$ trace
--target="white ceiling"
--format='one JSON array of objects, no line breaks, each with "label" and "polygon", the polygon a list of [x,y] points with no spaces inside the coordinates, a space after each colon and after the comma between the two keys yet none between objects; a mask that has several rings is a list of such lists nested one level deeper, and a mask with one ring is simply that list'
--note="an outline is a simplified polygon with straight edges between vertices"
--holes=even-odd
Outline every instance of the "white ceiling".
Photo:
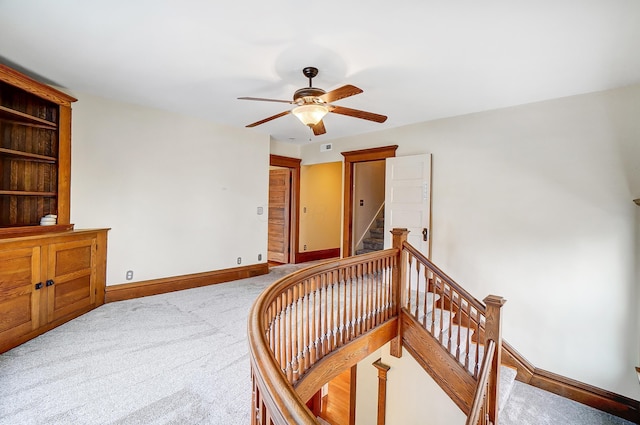
[{"label": "white ceiling", "polygon": [[255,0],[235,1],[221,0],[0,0],[0,61],[19,67],[72,93],[87,93],[188,114],[239,128],[290,108],[287,104],[236,100],[240,95],[290,100],[295,90],[308,85],[301,69],[313,65],[321,70],[313,85],[328,91],[347,83],[359,86],[364,93],[335,102],[339,105],[389,115],[384,125],[331,113],[325,119],[327,134],[316,137],[291,114],[251,129],[271,135],[277,140],[297,142],[320,141],[446,117],[640,83],[640,0],[393,0],[343,1]]}]

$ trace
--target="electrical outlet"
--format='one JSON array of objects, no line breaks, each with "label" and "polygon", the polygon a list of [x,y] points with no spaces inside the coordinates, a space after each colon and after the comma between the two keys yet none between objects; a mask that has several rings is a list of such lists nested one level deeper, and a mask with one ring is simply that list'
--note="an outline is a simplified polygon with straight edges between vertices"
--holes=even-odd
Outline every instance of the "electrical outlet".
[{"label": "electrical outlet", "polygon": [[132,270],[128,270],[126,273],[126,280],[132,280],[133,278],[133,272]]},{"label": "electrical outlet", "polygon": [[241,257],[238,257],[237,260],[237,264],[241,264],[242,260]]},{"label": "electrical outlet", "polygon": [[306,251],[307,250],[307,246],[306,243],[303,247],[303,250]]},{"label": "electrical outlet", "polygon": [[258,261],[261,261],[262,259],[262,254],[258,254]]}]

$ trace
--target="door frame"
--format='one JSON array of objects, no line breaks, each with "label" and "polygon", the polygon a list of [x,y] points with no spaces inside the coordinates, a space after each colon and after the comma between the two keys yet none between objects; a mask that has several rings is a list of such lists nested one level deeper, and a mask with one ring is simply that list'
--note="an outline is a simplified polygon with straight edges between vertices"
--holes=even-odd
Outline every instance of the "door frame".
[{"label": "door frame", "polygon": [[290,169],[291,173],[290,211],[289,245],[290,245],[288,263],[295,264],[299,249],[298,250],[299,238],[298,232],[299,226],[299,219],[298,208],[300,196],[300,177],[301,159],[270,154],[270,166],[276,166]]},{"label": "door frame", "polygon": [[344,157],[344,181],[343,216],[342,257],[348,257],[352,255],[353,200],[354,170],[355,163],[383,160],[389,157],[395,157],[398,145],[387,146],[354,151],[340,152]]}]

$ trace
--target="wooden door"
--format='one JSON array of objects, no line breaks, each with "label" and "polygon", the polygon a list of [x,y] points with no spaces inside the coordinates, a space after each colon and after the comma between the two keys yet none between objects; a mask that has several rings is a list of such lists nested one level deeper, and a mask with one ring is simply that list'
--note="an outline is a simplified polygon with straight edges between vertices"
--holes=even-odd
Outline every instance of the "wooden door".
[{"label": "wooden door", "polygon": [[40,247],[28,247],[28,248],[0,251],[0,342],[6,342],[16,340],[36,329],[40,326],[40,299],[44,286],[35,286],[41,283]]},{"label": "wooden door", "polygon": [[268,241],[268,260],[281,263],[288,263],[290,246],[289,242],[290,220],[291,173],[290,169],[270,169],[269,188]]},{"label": "wooden door", "polygon": [[96,238],[91,238],[79,240],[52,244],[48,246],[47,277],[45,284],[47,290],[48,306],[48,320],[53,321],[81,310],[87,310],[95,303],[96,291],[96,270]]},{"label": "wooden door", "polygon": [[431,154],[426,154],[390,158],[386,158],[385,200],[385,248],[391,248],[391,236],[389,231],[394,228],[407,228],[410,232],[408,236],[408,242],[429,258],[430,252],[430,198]]}]

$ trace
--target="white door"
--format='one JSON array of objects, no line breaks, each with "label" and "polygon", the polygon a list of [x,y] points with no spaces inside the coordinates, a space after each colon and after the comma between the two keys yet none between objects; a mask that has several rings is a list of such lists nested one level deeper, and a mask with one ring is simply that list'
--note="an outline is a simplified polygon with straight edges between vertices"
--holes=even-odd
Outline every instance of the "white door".
[{"label": "white door", "polygon": [[394,228],[407,228],[410,232],[408,236],[408,242],[429,258],[429,241],[431,231],[430,226],[430,198],[431,154],[420,154],[420,155],[386,158],[385,198],[385,221],[384,244],[385,248],[390,248],[392,243],[390,231]]}]

